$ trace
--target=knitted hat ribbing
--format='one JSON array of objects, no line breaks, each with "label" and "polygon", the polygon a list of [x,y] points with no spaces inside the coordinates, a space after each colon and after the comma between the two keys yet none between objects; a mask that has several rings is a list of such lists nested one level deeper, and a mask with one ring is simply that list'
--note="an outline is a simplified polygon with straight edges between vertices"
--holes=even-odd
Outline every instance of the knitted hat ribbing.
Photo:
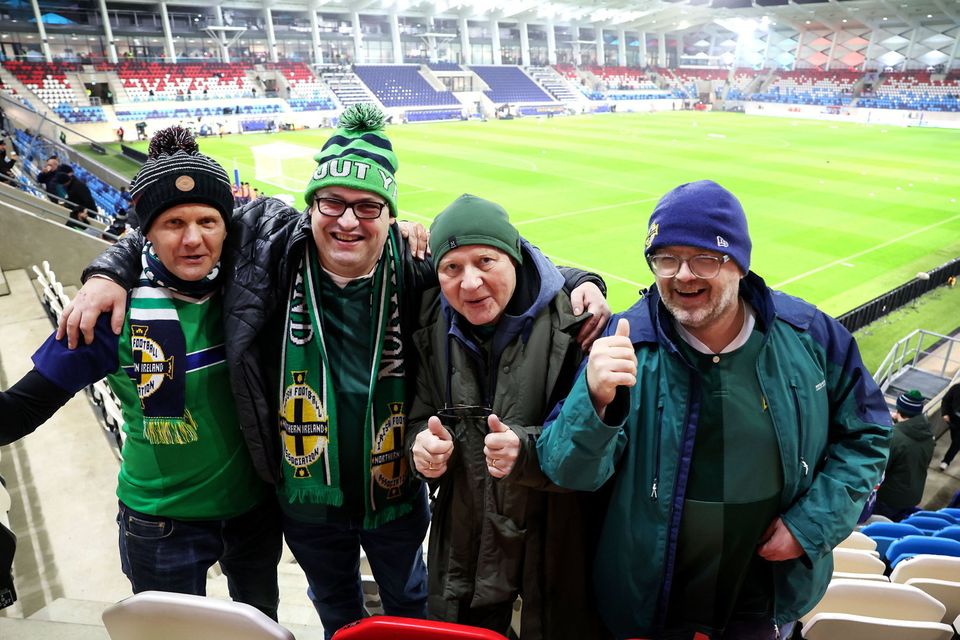
[{"label": "knitted hat ribbing", "polygon": [[397,186],[394,176],[398,168],[398,163],[390,142],[384,131],[385,115],[373,104],[355,104],[344,111],[339,120],[339,127],[314,158],[318,165],[307,186],[304,196],[307,206],[312,206],[315,192],[319,189],[331,186],[340,186],[375,193],[383,197],[388,203],[391,217],[397,217]]},{"label": "knitted hat ribbing", "polygon": [[190,132],[178,126],[157,131],[150,143],[147,160],[133,179],[130,192],[135,206],[141,232],[146,233],[157,216],[169,209],[180,204],[207,204],[218,210],[228,224],[233,208],[234,202],[229,178],[221,165],[211,158],[200,153],[196,142]]},{"label": "knitted hat ribbing", "polygon": [[522,263],[519,232],[509,221],[508,213],[499,204],[465,193],[449,205],[436,217],[430,228],[430,238],[429,242],[435,269],[439,266],[442,257],[451,250],[461,246],[472,245],[486,245],[502,250],[515,260],[517,264]]},{"label": "knitted hat ribbing", "polygon": [[898,412],[905,417],[912,417],[917,415],[922,412],[925,399],[919,390],[911,390],[901,394],[897,399],[896,403]]},{"label": "knitted hat ribbing", "polygon": [[659,201],[650,218],[645,247],[645,255],[650,256],[658,249],[665,246],[688,246],[721,252],[728,255],[745,273],[749,271],[752,244],[749,235],[745,213],[740,203],[732,193],[715,182],[708,180],[702,180],[681,185],[670,191]]}]

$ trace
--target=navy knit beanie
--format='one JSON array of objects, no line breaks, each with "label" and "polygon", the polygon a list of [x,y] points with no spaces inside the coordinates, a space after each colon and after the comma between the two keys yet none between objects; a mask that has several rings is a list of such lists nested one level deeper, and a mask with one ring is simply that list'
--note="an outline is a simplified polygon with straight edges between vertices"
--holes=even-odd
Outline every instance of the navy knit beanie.
[{"label": "navy knit beanie", "polygon": [[680,185],[661,198],[650,217],[644,255],[649,256],[662,247],[675,245],[690,246],[719,252],[728,255],[746,274],[749,270],[752,244],[749,235],[745,213],[740,203],[732,193],[713,181],[703,180]]},{"label": "navy knit beanie", "polygon": [[903,416],[909,418],[917,415],[922,412],[925,399],[921,393],[917,390],[911,390],[901,394],[897,399],[896,404],[898,412]]}]

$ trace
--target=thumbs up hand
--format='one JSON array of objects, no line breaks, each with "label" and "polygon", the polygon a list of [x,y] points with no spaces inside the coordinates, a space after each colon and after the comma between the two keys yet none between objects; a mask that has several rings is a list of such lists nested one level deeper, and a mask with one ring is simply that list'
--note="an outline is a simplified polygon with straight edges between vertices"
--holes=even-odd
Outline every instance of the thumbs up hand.
[{"label": "thumbs up hand", "polygon": [[420,432],[416,437],[412,452],[417,471],[426,478],[438,478],[447,470],[447,463],[453,452],[454,444],[451,434],[442,425],[438,417],[433,416],[428,419],[427,429]]},{"label": "thumbs up hand", "polygon": [[484,453],[486,460],[488,473],[495,478],[503,478],[511,472],[519,454],[520,446],[520,438],[507,425],[501,422],[498,416],[491,414],[488,418],[488,425],[490,432],[484,437]]},{"label": "thumbs up hand", "polygon": [[615,334],[596,340],[590,353],[587,368],[587,385],[597,414],[602,418],[608,405],[613,401],[618,386],[632,387],[636,384],[637,362],[636,354],[629,336],[629,321],[622,317],[618,322]]}]

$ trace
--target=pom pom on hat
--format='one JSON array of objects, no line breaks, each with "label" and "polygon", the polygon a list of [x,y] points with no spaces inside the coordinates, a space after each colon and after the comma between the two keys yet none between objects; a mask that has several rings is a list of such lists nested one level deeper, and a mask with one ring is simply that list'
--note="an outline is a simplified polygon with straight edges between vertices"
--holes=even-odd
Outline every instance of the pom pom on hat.
[{"label": "pom pom on hat", "polygon": [[898,412],[905,417],[914,417],[922,412],[925,399],[923,395],[917,390],[911,390],[901,394],[897,399],[896,404]]}]

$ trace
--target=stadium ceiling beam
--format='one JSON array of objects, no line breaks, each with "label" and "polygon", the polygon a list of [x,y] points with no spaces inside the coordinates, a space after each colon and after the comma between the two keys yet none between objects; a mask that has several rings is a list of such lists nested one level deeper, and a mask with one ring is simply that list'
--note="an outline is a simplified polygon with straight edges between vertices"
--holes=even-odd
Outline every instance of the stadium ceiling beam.
[{"label": "stadium ceiling beam", "polygon": [[919,27],[919,23],[915,22],[892,6],[887,0],[879,0],[879,4],[885,8],[889,12],[901,20],[908,26],[912,28],[916,28]]},{"label": "stadium ceiling beam", "polygon": [[960,18],[946,7],[942,0],[933,0],[935,6],[943,12],[947,17],[953,21],[955,25],[960,24]]}]

